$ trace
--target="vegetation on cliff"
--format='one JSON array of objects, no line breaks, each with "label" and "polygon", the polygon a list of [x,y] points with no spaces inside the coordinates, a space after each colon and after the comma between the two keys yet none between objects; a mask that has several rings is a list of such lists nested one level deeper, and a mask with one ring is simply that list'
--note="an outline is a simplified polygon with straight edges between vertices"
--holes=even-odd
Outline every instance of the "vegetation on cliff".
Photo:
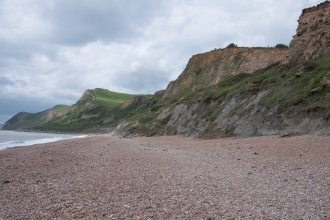
[{"label": "vegetation on cliff", "polygon": [[[320,59],[304,63],[287,69],[278,63],[276,63],[268,67],[250,74],[227,75],[215,85],[199,89],[193,92],[184,91],[177,93],[171,97],[154,99],[148,101],[132,111],[126,116],[125,121],[132,122],[122,131],[128,134],[138,134],[147,136],[161,134],[169,134],[167,135],[179,134],[186,135],[177,131],[177,126],[169,125],[168,123],[175,113],[174,109],[180,105],[192,108],[197,104],[200,108],[192,110],[190,119],[196,123],[196,127],[203,122],[207,125],[199,134],[200,137],[218,136],[231,136],[235,127],[228,128],[225,135],[217,133],[219,122],[217,119],[223,114],[227,104],[237,95],[243,99],[252,99],[262,92],[267,92],[257,103],[248,105],[245,103],[239,104],[229,112],[225,112],[227,117],[233,116],[240,117],[250,114],[257,109],[256,106],[270,108],[274,108],[277,115],[291,115],[307,117],[320,117],[328,120],[330,116],[330,87],[322,82],[323,77],[330,78],[330,54]],[[161,113],[168,110],[172,113],[160,118]],[[178,117],[185,117],[183,114]]]},{"label": "vegetation on cliff", "polygon": [[62,105],[60,104],[55,106],[51,109],[57,112],[64,112],[70,109],[70,106],[66,105]]}]

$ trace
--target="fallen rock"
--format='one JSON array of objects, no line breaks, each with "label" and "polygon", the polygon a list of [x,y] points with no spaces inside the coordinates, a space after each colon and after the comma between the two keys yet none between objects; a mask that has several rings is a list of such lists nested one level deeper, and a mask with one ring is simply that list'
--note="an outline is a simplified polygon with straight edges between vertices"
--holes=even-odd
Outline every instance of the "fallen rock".
[{"label": "fallen rock", "polygon": [[325,77],[321,80],[321,84],[326,86],[330,86],[330,80],[329,80]]},{"label": "fallen rock", "polygon": [[310,94],[313,94],[321,92],[321,88],[319,87],[317,87],[313,89],[310,91]]},{"label": "fallen rock", "polygon": [[301,67],[299,71],[294,75],[298,78],[299,78],[303,76],[307,73],[304,67],[305,66]]}]

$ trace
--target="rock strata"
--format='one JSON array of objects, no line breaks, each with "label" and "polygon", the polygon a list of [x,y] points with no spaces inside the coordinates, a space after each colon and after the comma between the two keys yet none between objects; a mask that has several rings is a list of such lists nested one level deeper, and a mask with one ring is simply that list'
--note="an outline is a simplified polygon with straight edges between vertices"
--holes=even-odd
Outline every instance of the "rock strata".
[{"label": "rock strata", "polygon": [[229,48],[216,50],[192,56],[189,61],[185,69],[179,77],[174,81],[170,82],[164,95],[164,98],[171,96],[185,89],[192,91],[208,86],[214,85],[220,81],[225,75],[236,75],[242,73],[252,73],[257,70],[265,68],[275,63],[285,60],[288,53],[288,49],[261,48],[261,49],[246,48],[240,47],[242,48]]},{"label": "rock strata", "polygon": [[287,61],[286,62],[287,64],[292,65],[304,62],[311,59],[316,59],[330,53],[330,2],[327,1],[323,3],[311,8],[304,9],[298,21],[298,27],[296,31],[296,35],[294,35],[289,47],[290,48]]}]

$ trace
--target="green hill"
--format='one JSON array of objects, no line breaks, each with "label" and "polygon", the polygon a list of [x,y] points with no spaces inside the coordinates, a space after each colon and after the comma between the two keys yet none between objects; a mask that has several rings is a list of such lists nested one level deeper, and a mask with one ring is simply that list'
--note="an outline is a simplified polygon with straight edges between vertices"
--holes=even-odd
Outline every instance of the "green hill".
[{"label": "green hill", "polygon": [[102,106],[107,108],[111,108],[115,107],[119,105],[124,101],[128,99],[132,98],[137,95],[113,92],[105,89],[97,88],[93,90],[88,90],[89,92],[93,94],[94,98],[92,102],[94,104]]},{"label": "green hill", "polygon": [[138,96],[129,94],[113,92],[105,89],[97,88],[95,89],[85,91],[79,100],[75,104],[71,106],[59,104],[50,109],[36,113],[29,113],[23,112],[19,113],[6,122],[4,126],[4,130],[32,130],[51,131],[72,132],[89,131],[100,125],[104,124],[107,120],[104,120],[112,109],[119,105],[126,100]]},{"label": "green hill", "polygon": [[57,105],[53,107],[52,110],[58,112],[64,112],[70,109],[70,106],[66,105]]}]

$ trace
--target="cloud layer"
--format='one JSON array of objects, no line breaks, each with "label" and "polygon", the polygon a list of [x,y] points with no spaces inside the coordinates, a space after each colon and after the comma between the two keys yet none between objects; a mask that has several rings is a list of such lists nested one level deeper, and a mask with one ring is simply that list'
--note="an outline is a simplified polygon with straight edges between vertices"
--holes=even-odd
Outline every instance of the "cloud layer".
[{"label": "cloud layer", "polygon": [[51,107],[57,104],[73,104],[86,89],[103,88],[114,91],[141,94],[153,93],[158,90],[165,89],[169,81],[174,79],[181,73],[190,57],[194,54],[208,51],[217,48],[222,48],[233,42],[241,46],[273,46],[279,43],[289,44],[297,26],[297,20],[303,8],[314,6],[322,0],[262,0],[240,1],[211,0],[207,1],[194,0],[190,1],[174,0],[142,0],[138,1],[122,0],[71,1],[61,0],[46,1],[40,0],[0,0],[0,89],[0,123],[4,122],[19,111],[37,112]]}]

